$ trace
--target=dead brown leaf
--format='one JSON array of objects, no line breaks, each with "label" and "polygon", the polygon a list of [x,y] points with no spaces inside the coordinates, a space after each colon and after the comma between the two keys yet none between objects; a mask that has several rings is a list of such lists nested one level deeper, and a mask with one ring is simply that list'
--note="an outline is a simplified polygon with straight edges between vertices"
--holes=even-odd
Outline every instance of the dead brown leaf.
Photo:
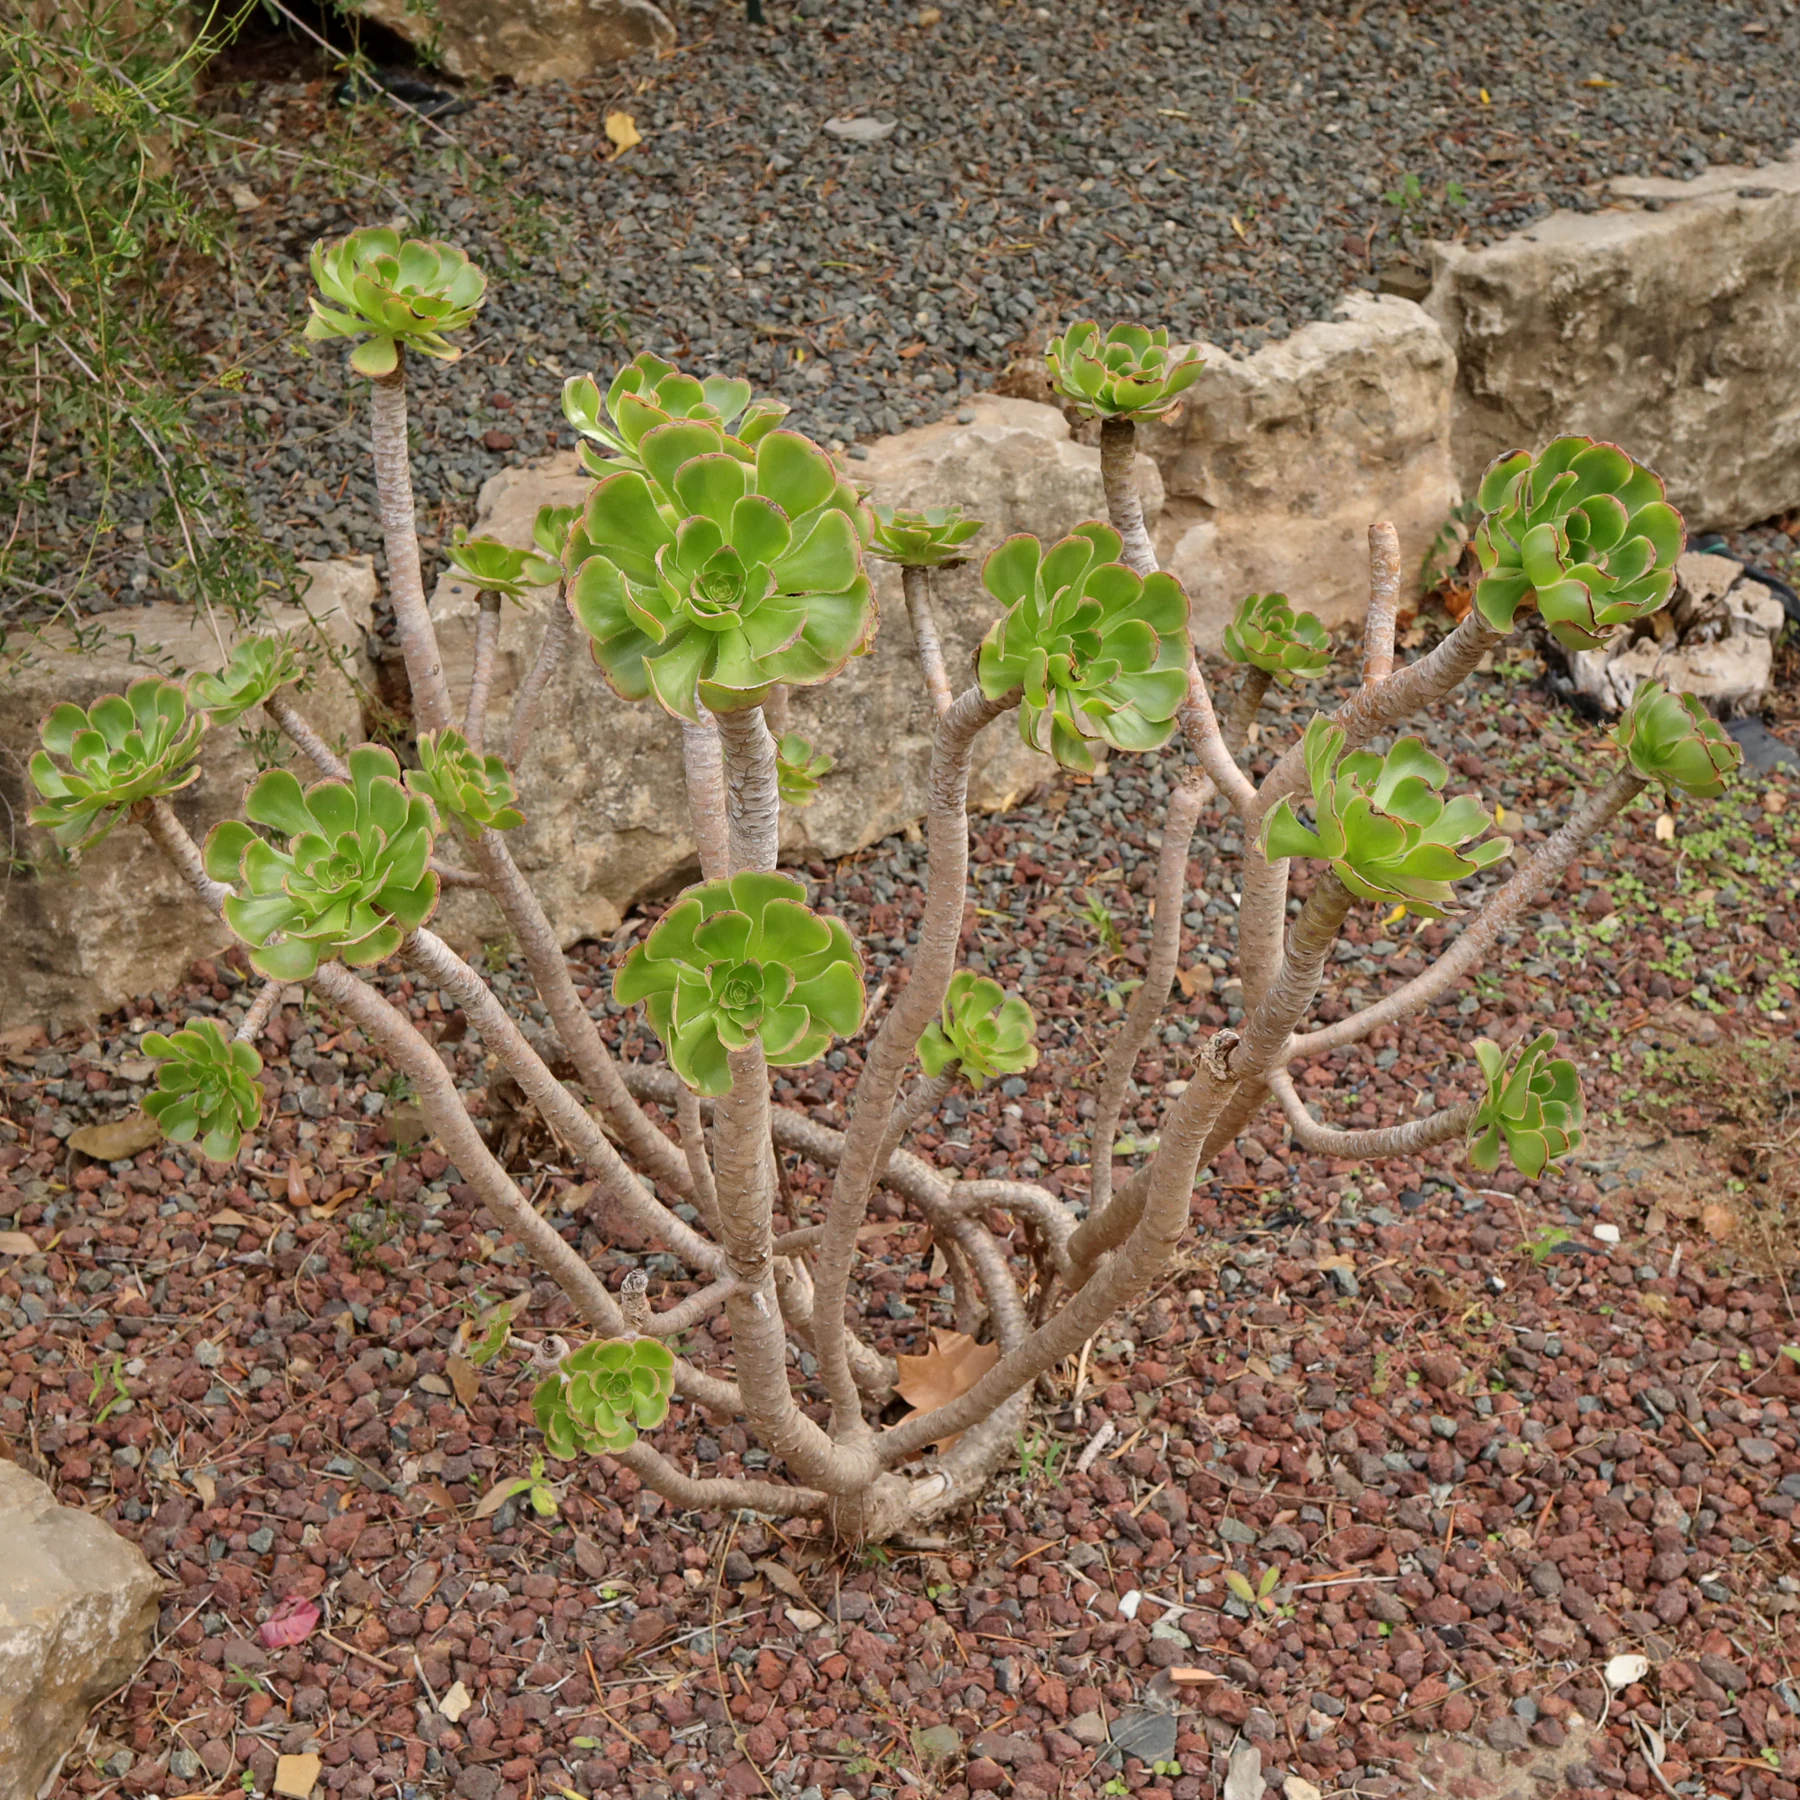
[{"label": "dead brown leaf", "polygon": [[754,1563],[755,1569],[765,1576],[776,1590],[791,1599],[803,1600],[808,1597],[800,1581],[793,1571],[782,1564],[769,1559]]},{"label": "dead brown leaf", "polygon": [[1739,1220],[1734,1209],[1722,1202],[1717,1200],[1705,1203],[1700,1210],[1700,1226],[1707,1236],[1716,1240],[1727,1240],[1737,1231]]},{"label": "dead brown leaf", "polygon": [[161,1142],[161,1130],[142,1110],[119,1120],[85,1127],[72,1133],[67,1140],[70,1148],[99,1162],[112,1162],[128,1159]]},{"label": "dead brown leaf", "polygon": [[465,1354],[459,1349],[453,1349],[446,1358],[446,1373],[460,1403],[466,1409],[472,1407],[480,1391],[480,1382],[478,1373]]},{"label": "dead brown leaf", "polygon": [[[998,1345],[978,1342],[968,1335],[937,1327],[933,1333],[933,1348],[923,1356],[898,1356],[896,1390],[912,1406],[914,1415],[934,1410],[964,1395],[999,1359]],[[949,1449],[959,1434],[953,1434],[937,1444],[939,1452]]]},{"label": "dead brown leaf", "polygon": [[30,1256],[38,1253],[39,1247],[33,1238],[26,1232],[17,1230],[0,1231],[0,1255]]}]

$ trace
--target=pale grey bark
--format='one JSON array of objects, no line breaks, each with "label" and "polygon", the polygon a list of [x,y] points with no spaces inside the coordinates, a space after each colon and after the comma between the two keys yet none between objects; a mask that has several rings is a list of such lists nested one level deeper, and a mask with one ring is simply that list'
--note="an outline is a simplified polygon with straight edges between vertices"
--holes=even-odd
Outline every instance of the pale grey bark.
[{"label": "pale grey bark", "polygon": [[501,624],[501,597],[496,593],[483,592],[479,596],[471,675],[466,705],[463,735],[471,750],[478,754],[484,753],[487,715],[498,649]]},{"label": "pale grey bark", "polygon": [[287,984],[278,980],[265,979],[256,997],[234,1034],[235,1041],[255,1044],[279,1005],[282,992]]},{"label": "pale grey bark", "polygon": [[724,762],[729,866],[732,873],[748,870],[774,871],[778,858],[779,812],[778,774],[775,745],[759,706],[715,715]]},{"label": "pale grey bark", "polygon": [[1313,1118],[1286,1069],[1271,1070],[1267,1084],[1280,1103],[1296,1142],[1309,1151],[1345,1158],[1361,1158],[1409,1155],[1464,1136],[1478,1109],[1473,1102],[1435,1111],[1423,1118],[1388,1127],[1362,1130],[1334,1129]]},{"label": "pale grey bark", "polygon": [[1136,481],[1136,422],[1130,417],[1102,416],[1100,431],[1101,474],[1110,522],[1122,540],[1121,560],[1143,578],[1157,570],[1157,559],[1144,519]]},{"label": "pale grey bark", "polygon": [[349,767],[331,748],[299,711],[287,690],[283,689],[268,697],[263,706],[271,719],[312,764],[322,778],[349,781]]},{"label": "pale grey bark", "polygon": [[1400,545],[1397,530],[1391,522],[1378,522],[1369,527],[1370,598],[1364,629],[1363,684],[1370,685],[1384,681],[1393,671],[1401,579]]},{"label": "pale grey bark", "polygon": [[921,1076],[895,1105],[886,1131],[876,1151],[875,1164],[877,1181],[908,1132],[922,1119],[930,1116],[954,1082],[955,1075],[948,1069],[935,1076]]},{"label": "pale grey bark", "polygon": [[1179,722],[1186,741],[1215,787],[1239,815],[1248,818],[1257,798],[1255,787],[1236,762],[1220,728],[1204,676],[1196,661],[1190,661],[1188,671],[1188,694],[1179,711]]},{"label": "pale grey bark", "polygon": [[559,594],[550,606],[536,656],[515,699],[510,719],[506,759],[509,769],[516,775],[523,763],[534,726],[537,706],[543,694],[558,672],[574,636],[574,621],[565,597]]},{"label": "pale grey bark", "polygon": [[720,1231],[717,1189],[697,1096],[682,1083],[677,1082],[675,1094],[676,1114],[683,1150],[687,1160],[692,1184],[691,1199],[708,1231],[716,1238]]},{"label": "pale grey bark", "polygon": [[701,709],[701,722],[681,721],[684,770],[691,823],[694,830],[703,880],[721,880],[731,872],[724,762],[718,726],[713,716]]},{"label": "pale grey bark", "polygon": [[930,590],[930,571],[925,568],[902,565],[904,597],[925,682],[935,711],[940,717],[949,710],[954,698]]},{"label": "pale grey bark", "polygon": [[1246,665],[1242,680],[1223,728],[1223,733],[1227,749],[1235,757],[1245,744],[1250,730],[1273,679],[1269,672],[1253,665]]}]

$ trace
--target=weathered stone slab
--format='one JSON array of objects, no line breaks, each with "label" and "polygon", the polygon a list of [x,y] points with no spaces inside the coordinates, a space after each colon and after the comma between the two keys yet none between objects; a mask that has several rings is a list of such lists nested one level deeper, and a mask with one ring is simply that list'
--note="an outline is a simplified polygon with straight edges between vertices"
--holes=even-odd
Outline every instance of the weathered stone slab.
[{"label": "weathered stone slab", "polygon": [[85,1512],[59,1506],[49,1488],[9,1461],[0,1458],[0,1800],[35,1800],[39,1789],[74,1743],[92,1706],[132,1675],[151,1646],[162,1582],[138,1550]]},{"label": "weathered stone slab", "polygon": [[1457,473],[1468,488],[1495,455],[1574,431],[1617,442],[1661,473],[1691,529],[1742,525],[1800,506],[1800,259],[1800,152],[1762,169],[1713,169],[1692,182],[1621,178],[1610,185],[1623,204],[1592,214],[1558,212],[1495,245],[1434,247],[1434,282],[1426,307],[1455,346],[1459,365],[1454,431]]},{"label": "weathered stone slab", "polygon": [[432,42],[438,63],[459,79],[509,77],[522,85],[580,80],[608,64],[673,45],[676,33],[667,15],[649,0],[438,0],[429,7],[412,0],[356,0],[352,8],[414,43]]},{"label": "weathered stone slab", "polygon": [[[223,949],[231,940],[221,923],[209,917],[143,833],[123,823],[72,866],[46,834],[24,823],[37,798],[26,771],[41,719],[61,698],[87,705],[146,676],[218,668],[223,660],[209,624],[184,605],[157,604],[129,614],[132,636],[109,636],[97,648],[81,650],[65,635],[48,633],[42,648],[0,687],[0,799],[15,823],[17,850],[29,859],[0,888],[0,1030],[14,1023],[85,1020],[134,996],[174,986],[193,959]],[[303,639],[315,618],[336,648],[357,659],[370,625],[376,584],[371,562],[365,558],[300,566],[311,577],[302,608],[278,608],[266,623]],[[198,839],[220,818],[234,814],[257,765],[245,735],[260,719],[249,718],[208,733],[201,780],[172,800],[177,814]],[[327,669],[301,698],[302,709],[328,740],[355,743],[363,736],[358,698],[343,672]],[[314,779],[310,766],[288,753],[303,779]]]}]

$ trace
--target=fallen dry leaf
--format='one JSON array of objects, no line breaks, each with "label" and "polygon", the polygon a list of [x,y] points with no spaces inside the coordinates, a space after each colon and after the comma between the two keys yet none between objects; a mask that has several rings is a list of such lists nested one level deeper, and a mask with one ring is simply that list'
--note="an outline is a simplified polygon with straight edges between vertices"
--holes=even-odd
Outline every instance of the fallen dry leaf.
[{"label": "fallen dry leaf", "polygon": [[268,1619],[258,1628],[257,1640],[266,1649],[285,1649],[302,1643],[319,1625],[322,1615],[321,1607],[312,1601],[291,1595],[279,1603]]},{"label": "fallen dry leaf", "polygon": [[755,1562],[754,1568],[765,1576],[776,1590],[792,1599],[803,1600],[807,1598],[804,1588],[795,1573],[783,1564],[769,1560]]},{"label": "fallen dry leaf", "polygon": [[0,1255],[27,1256],[37,1254],[39,1248],[34,1239],[26,1232],[17,1230],[0,1231]]},{"label": "fallen dry leaf", "polygon": [[1676,833],[1674,820],[1671,815],[1664,813],[1659,815],[1655,823],[1654,834],[1657,842],[1670,842],[1674,840]]},{"label": "fallen dry leaf", "polygon": [[277,1760],[273,1784],[273,1793],[288,1800],[308,1800],[318,1781],[322,1768],[322,1760],[316,1753],[281,1755]]},{"label": "fallen dry leaf", "polygon": [[297,1209],[305,1206],[311,1201],[307,1167],[297,1160],[290,1160],[286,1176],[286,1195],[288,1203]]},{"label": "fallen dry leaf", "polygon": [[1200,1668],[1174,1667],[1168,1670],[1169,1681],[1179,1685],[1202,1685],[1223,1681],[1226,1677]]},{"label": "fallen dry leaf", "polygon": [[807,1609],[795,1607],[784,1608],[785,1617],[798,1630],[803,1632],[812,1631],[824,1623],[822,1615]]},{"label": "fallen dry leaf", "polygon": [[445,1693],[439,1703],[438,1711],[453,1724],[457,1723],[473,1704],[473,1698],[462,1681],[458,1679]]},{"label": "fallen dry leaf", "polygon": [[458,1400],[465,1409],[472,1407],[480,1391],[479,1375],[466,1355],[454,1349],[446,1358],[446,1373]]},{"label": "fallen dry leaf", "polygon": [[226,1225],[241,1228],[260,1229],[259,1221],[233,1208],[226,1208],[208,1216],[208,1225]]},{"label": "fallen dry leaf", "polygon": [[126,1160],[161,1142],[161,1132],[155,1121],[140,1111],[119,1120],[85,1127],[72,1133],[67,1140],[69,1147],[99,1162],[112,1162]]},{"label": "fallen dry leaf", "polygon": [[217,1496],[216,1484],[212,1476],[203,1471],[195,1470],[188,1475],[189,1484],[200,1498],[205,1506],[210,1507],[215,1504]]},{"label": "fallen dry leaf", "polygon": [[1267,1784],[1261,1772],[1261,1753],[1258,1747],[1249,1743],[1240,1743],[1231,1751],[1224,1789],[1224,1800],[1262,1800]]},{"label": "fallen dry leaf", "polygon": [[[914,1415],[938,1409],[965,1394],[999,1359],[998,1345],[980,1343],[965,1334],[938,1327],[933,1332],[933,1348],[922,1357],[900,1355],[896,1360],[899,1369],[896,1390],[912,1407]],[[960,1434],[953,1434],[935,1445],[940,1452],[946,1451]]]},{"label": "fallen dry leaf", "polygon": [[472,1516],[477,1520],[488,1518],[497,1511],[507,1500],[524,1491],[524,1486],[518,1477],[504,1479],[484,1493]]},{"label": "fallen dry leaf", "polygon": [[1732,1208],[1720,1201],[1709,1201],[1702,1206],[1700,1213],[1700,1226],[1706,1235],[1716,1240],[1727,1239],[1735,1233],[1738,1225],[1738,1216]]},{"label": "fallen dry leaf", "polygon": [[616,1566],[599,1545],[577,1533],[574,1542],[574,1555],[577,1566],[594,1582],[603,1582],[617,1573]]},{"label": "fallen dry leaf", "polygon": [[615,147],[615,155],[621,155],[643,141],[631,115],[622,111],[615,111],[606,115],[604,126],[606,136]]}]

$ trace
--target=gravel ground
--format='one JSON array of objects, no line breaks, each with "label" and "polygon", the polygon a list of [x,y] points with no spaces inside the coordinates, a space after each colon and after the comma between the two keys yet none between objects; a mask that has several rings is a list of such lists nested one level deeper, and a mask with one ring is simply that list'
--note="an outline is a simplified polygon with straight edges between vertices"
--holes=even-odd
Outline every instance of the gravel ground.
[{"label": "gravel ground", "polygon": [[[573,89],[489,90],[450,124],[467,158],[428,132],[421,151],[384,112],[341,113],[329,79],[228,85],[213,100],[225,127],[324,160],[289,179],[267,160],[231,171],[263,203],[243,214],[235,280],[194,282],[185,321],[219,366],[248,369],[247,385],[219,398],[212,426],[269,536],[306,557],[376,549],[358,390],[333,351],[295,359],[310,242],[400,211],[470,249],[493,274],[492,297],[470,356],[417,380],[418,490],[439,538],[467,515],[483,478],[563,440],[559,379],[649,346],[694,367],[742,373],[794,405],[799,426],[836,443],[936,418],[1074,315],[1133,316],[1243,351],[1287,334],[1434,237],[1500,235],[1557,206],[1594,207],[1617,172],[1690,174],[1712,162],[1764,162],[1800,138],[1800,15],[1791,4],[1659,0],[1619,20],[1610,6],[1369,4],[1351,10],[1280,4],[1087,9],[1079,21],[1023,4],[901,10],[880,0],[805,0],[767,33],[746,28],[735,0],[683,8],[684,47]],[[822,128],[840,116],[894,124],[883,142],[847,143]],[[645,141],[615,160],[602,125],[611,110],[630,112]],[[380,170],[387,188],[359,194],[353,168]]]},{"label": "gravel ground", "polygon": [[[330,1794],[528,1800],[533,1794],[890,1799],[901,1792],[1208,1796],[1241,1733],[1271,1773],[1366,1796],[1414,1792],[1423,1732],[1466,1734],[1527,1769],[1557,1753],[1563,1791],[1656,1791],[1633,1719],[1662,1732],[1673,1791],[1790,1800],[1800,1793],[1799,1563],[1800,1375],[1791,1282],[1800,1243],[1785,1107],[1800,1088],[1793,897],[1800,880],[1793,777],[1748,777],[1716,808],[1681,807],[1671,843],[1641,802],[1467,994],[1331,1060],[1316,1085],[1340,1123],[1385,1124],[1464,1091],[1466,1038],[1556,1025],[1583,1064],[1597,1129],[1578,1161],[1554,1179],[1475,1178],[1444,1153],[1367,1169],[1301,1154],[1265,1123],[1200,1184],[1187,1253],[1138,1314],[1100,1333],[1080,1392],[1069,1375],[1009,1474],[929,1552],[831,1556],[802,1529],[670,1510],[604,1459],[571,1473],[557,1522],[473,1504],[531,1456],[526,1360],[505,1354],[462,1406],[445,1370],[456,1324],[496,1297],[532,1292],[531,1331],[558,1323],[563,1302],[483,1216],[417,1130],[354,1034],[288,1006],[265,1041],[275,1118],[234,1170],[161,1147],[106,1165],[68,1150],[74,1127],[128,1113],[143,1091],[137,1039],[149,1024],[245,1004],[234,956],[54,1046],[19,1032],[0,1045],[0,1228],[29,1231],[40,1253],[0,1262],[0,1432],[10,1453],[140,1542],[170,1580],[157,1657],[101,1714],[64,1794],[267,1791],[276,1754],[317,1748]],[[1044,1059],[998,1111],[948,1108],[918,1146],[958,1167],[1029,1172],[1078,1199],[1088,1180],[1082,1126],[1108,1002],[1141,963],[1154,768],[1128,760],[978,829],[967,959],[1027,988],[1043,1018]],[[1515,681],[1527,668],[1477,678],[1437,739],[1528,843],[1550,826],[1564,771],[1593,771],[1601,739]],[[1147,1135],[1196,1035],[1231,1019],[1232,833],[1213,822],[1191,867],[1183,997],[1141,1065],[1136,1133]],[[617,1284],[635,1266],[686,1292],[672,1261],[597,1214],[543,1139],[489,1095],[488,1118],[514,1168],[537,1167],[543,1210]],[[948,1316],[921,1229],[890,1212],[854,1296],[878,1342],[905,1351]],[[919,850],[899,838],[806,877],[880,960],[919,910]],[[1345,940],[1322,1016],[1415,970],[1447,928],[1384,932],[1366,911]],[[762,1462],[743,1432],[678,1407],[656,1441],[681,1464],[729,1474]],[[288,1594],[323,1597],[331,1636],[265,1652],[255,1627]],[[785,1096],[837,1121],[854,1045],[784,1082]],[[481,1055],[431,993],[408,1002],[471,1083]],[[1600,1668],[1620,1651],[1643,1650],[1655,1673],[1604,1702]],[[1253,1616],[1222,1578],[1274,1568],[1273,1609]],[[607,1030],[644,1043],[602,1000],[604,951],[588,975]],[[1071,1465],[1103,1420],[1118,1434],[1085,1475]],[[1170,1664],[1218,1677],[1169,1702]],[[455,1725],[433,1706],[458,1681],[474,1703]],[[1104,1758],[1107,1724],[1137,1747],[1118,1771]],[[703,1363],[729,1349],[700,1331],[690,1347]],[[797,1179],[796,1223],[818,1188]]]}]

